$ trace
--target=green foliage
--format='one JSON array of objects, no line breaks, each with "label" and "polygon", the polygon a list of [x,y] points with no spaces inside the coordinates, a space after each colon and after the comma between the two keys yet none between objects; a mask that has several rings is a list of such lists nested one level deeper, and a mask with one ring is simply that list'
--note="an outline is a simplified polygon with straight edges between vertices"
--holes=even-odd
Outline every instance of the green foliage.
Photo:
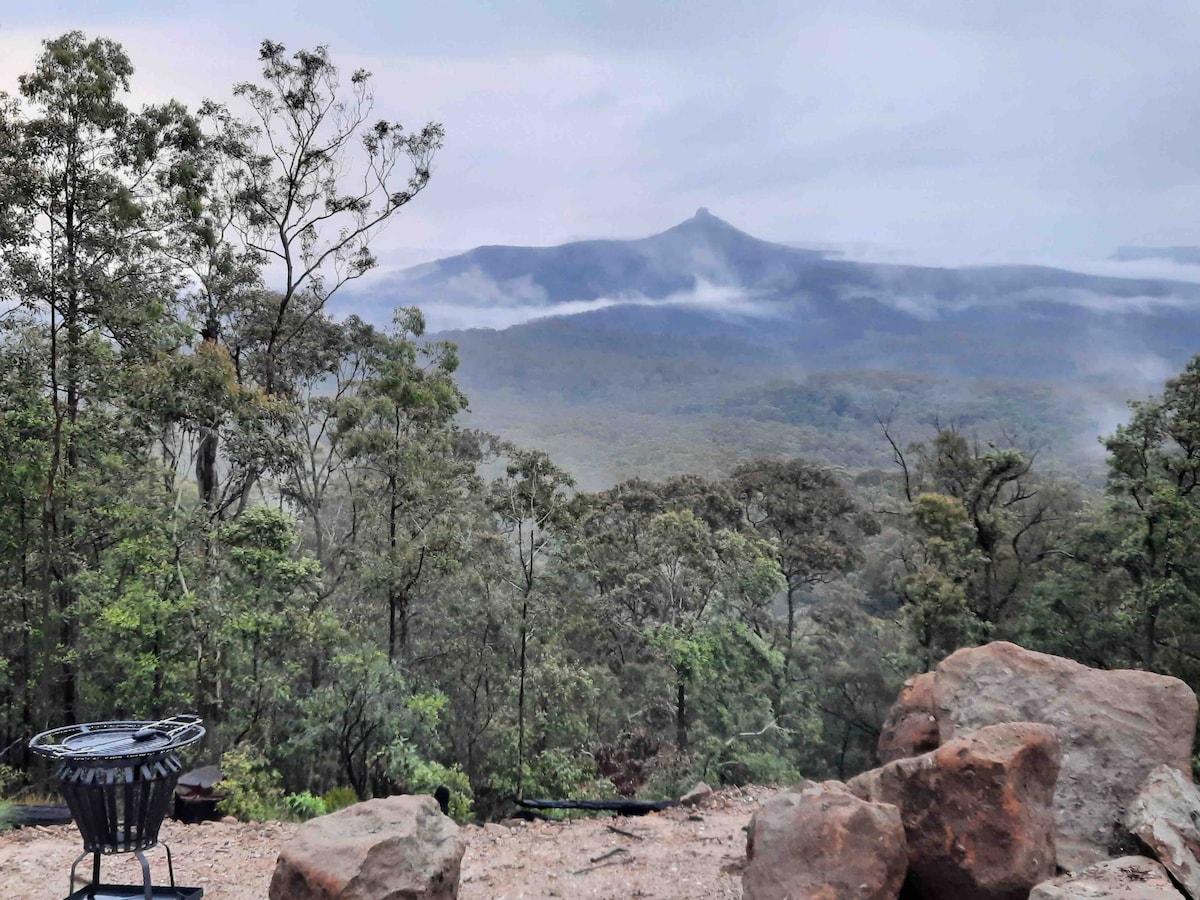
[{"label": "green foliage", "polygon": [[650,799],[679,799],[700,777],[700,768],[695,757],[688,753],[672,752],[660,756],[655,762],[645,785],[639,793]]},{"label": "green foliage", "polygon": [[[699,777],[720,784],[848,775],[873,764],[878,730],[903,679],[963,645],[999,636],[1100,666],[1134,666],[1200,681],[1200,356],[1105,441],[1109,468],[1103,497],[1047,475],[1004,434],[1052,435],[1068,401],[1037,389],[870,372],[827,373],[782,383],[751,353],[735,370],[709,363],[705,342],[635,338],[621,372],[603,372],[604,340],[556,322],[535,345],[509,334],[501,367],[476,335],[464,335],[464,348],[426,338],[420,310],[400,308],[389,332],[324,311],[330,294],[374,265],[369,238],[426,183],[440,127],[410,133],[357,118],[371,105],[366,74],[355,74],[341,96],[328,53],[263,44],[263,80],[236,88],[255,124],[208,103],[197,120],[176,103],[135,111],[125,104],[134,66],[117,44],[72,32],[50,42],[15,96],[0,94],[0,292],[15,306],[0,318],[0,742],[18,747],[30,724],[195,710],[225,771],[223,810],[241,818],[310,817],[366,797],[449,788],[454,817],[502,815],[515,795],[604,796],[621,789],[675,797]],[[582,492],[571,474],[601,460],[521,448],[478,430],[498,408],[507,432],[571,441],[582,431],[618,471],[672,475]],[[337,149],[357,135],[386,178],[412,164],[412,180],[392,191],[343,181]],[[462,370],[504,372],[485,387],[542,412],[477,405],[468,428]],[[904,446],[891,433],[942,413],[959,424]],[[567,380],[539,377],[555,370],[552,329],[575,335]],[[811,460],[766,458],[785,449],[844,464],[896,464],[890,472],[832,470]],[[903,399],[914,406],[880,431],[877,412]],[[30,775],[0,767],[0,796]],[[302,264],[282,273],[264,266],[273,252]],[[684,469],[734,474],[725,480],[674,474]],[[606,401],[603,417],[580,402]]]},{"label": "green foliage", "polygon": [[[606,792],[611,792],[611,785],[605,788],[598,782],[594,759],[586,753],[559,748],[540,751],[529,760],[526,776],[524,797],[579,798],[602,796]],[[515,766],[512,770],[501,767],[491,777],[491,787],[506,796],[516,796]]]},{"label": "green foliage", "polygon": [[314,795],[310,792],[306,791],[301,793],[287,794],[284,799],[286,806],[297,819],[304,821],[326,814],[331,811],[328,807],[325,799]]},{"label": "green foliage", "polygon": [[914,499],[912,506],[912,515],[918,542],[918,554],[913,569],[901,580],[900,591],[904,601],[904,618],[927,670],[953,649],[978,641],[987,626],[977,617],[969,599],[966,585],[971,569],[981,558],[975,547],[975,534],[963,503],[955,498],[927,492]]},{"label": "green foliage", "polygon": [[24,779],[21,772],[15,767],[5,764],[0,764],[0,798],[12,796]]},{"label": "green foliage", "polygon": [[222,756],[220,765],[223,776],[219,787],[224,796],[218,805],[219,811],[243,821],[264,821],[285,818],[289,808],[286,802],[280,774],[270,764],[260,751],[245,745],[225,752]]},{"label": "green foliage", "polygon": [[450,791],[449,808],[449,815],[459,823],[464,823],[472,818],[473,810],[472,788],[468,777],[458,766],[445,766],[439,763],[421,760],[414,763],[405,774],[403,780],[407,792],[414,794],[433,793],[439,786],[444,786]]},{"label": "green foliage", "polygon": [[322,798],[326,811],[331,813],[360,802],[358,795],[352,788],[342,787],[335,787],[326,792]]},{"label": "green foliage", "polygon": [[0,801],[0,831],[14,827],[15,821],[15,804],[5,801]]}]

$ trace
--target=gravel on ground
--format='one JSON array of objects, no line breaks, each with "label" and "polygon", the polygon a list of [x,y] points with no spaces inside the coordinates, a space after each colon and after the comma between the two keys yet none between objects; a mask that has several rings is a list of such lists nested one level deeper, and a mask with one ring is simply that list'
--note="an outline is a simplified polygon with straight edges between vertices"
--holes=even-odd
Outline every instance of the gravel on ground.
[{"label": "gravel on ground", "polygon": [[[696,809],[681,807],[640,817],[599,817],[559,821],[509,822],[464,826],[467,848],[463,861],[459,900],[538,900],[542,898],[657,898],[661,900],[693,900],[741,897],[741,872],[745,858],[745,828],[753,811],[777,789],[750,786],[719,791]],[[164,822],[161,838],[172,847],[177,883],[205,888],[205,900],[264,900],[280,847],[295,833],[295,823],[240,823],[228,820],[192,825]],[[68,895],[69,868],[82,847],[74,825],[0,831],[0,882],[5,900],[61,900]],[[131,854],[102,858],[102,880],[109,883],[141,883],[140,868]],[[165,854],[160,847],[147,852],[155,883],[167,884]],[[81,875],[90,875],[90,857],[79,864]]]}]

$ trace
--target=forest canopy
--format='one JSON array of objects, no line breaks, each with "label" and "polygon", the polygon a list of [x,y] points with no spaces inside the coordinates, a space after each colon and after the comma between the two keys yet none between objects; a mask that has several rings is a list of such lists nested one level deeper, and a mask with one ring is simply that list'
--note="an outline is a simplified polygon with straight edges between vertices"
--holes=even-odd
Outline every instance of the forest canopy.
[{"label": "forest canopy", "polygon": [[198,712],[210,728],[204,751],[232,780],[231,812],[259,818],[313,805],[294,797],[361,797],[450,786],[457,816],[502,814],[514,796],[673,795],[699,777],[724,784],[849,774],[873,764],[880,725],[901,682],[958,647],[1000,637],[1097,665],[1169,672],[1200,688],[1200,356],[1104,440],[1108,479],[1096,490],[1040,471],[1036,456],[947,426],[905,436],[877,421],[883,468],[845,469],[798,458],[752,460],[714,479],[684,473],[587,492],[543,450],[518,447],[467,425],[455,345],[427,337],[419,308],[398,308],[389,329],[329,314],[329,298],[376,265],[371,239],[427,187],[444,131],[374,119],[370,73],[341,71],[324,47],[296,52],[264,41],[259,80],[235,85],[227,102],[128,106],[134,66],[118,43],[73,32],[50,41],[14,94],[0,96],[0,796],[45,778],[26,750],[31,735],[62,723]]}]

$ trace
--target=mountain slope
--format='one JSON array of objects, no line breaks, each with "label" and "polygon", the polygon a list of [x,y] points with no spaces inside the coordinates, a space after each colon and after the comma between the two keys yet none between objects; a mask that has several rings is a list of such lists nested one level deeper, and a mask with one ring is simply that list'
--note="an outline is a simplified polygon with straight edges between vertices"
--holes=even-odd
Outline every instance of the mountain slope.
[{"label": "mountain slope", "polygon": [[864,296],[926,318],[940,307],[956,308],[997,303],[1025,303],[1058,300],[1079,304],[1172,298],[1200,305],[1200,285],[1184,282],[1103,277],[1038,266],[996,266],[953,269],[864,263],[828,258],[826,254],[756,239],[701,208],[694,217],[662,233],[638,240],[593,240],[542,248],[488,246],[397,273],[357,296],[360,303],[421,304],[453,302],[481,307],[507,302],[552,308],[559,304],[600,299],[663,300],[694,291],[703,284],[734,288],[767,300],[833,302]]},{"label": "mountain slope", "polygon": [[877,416],[891,412],[918,438],[932,421],[960,424],[988,437],[1016,437],[1075,470],[1095,473],[1097,435],[1116,426],[1126,398],[1147,396],[1200,349],[1200,284],[1105,277],[1031,265],[951,269],[859,263],[759,240],[703,211],[663,233],[632,241],[586,241],[548,248],[486,247],[402,273],[361,299],[371,307],[455,305],[463,322],[507,306],[540,317],[505,329],[460,329],[439,335],[460,343],[463,382],[477,424],[526,443],[544,445],[597,485],[633,474],[661,475],[682,469],[718,472],[749,454],[801,452],[848,465],[887,464],[886,448],[879,439]]}]

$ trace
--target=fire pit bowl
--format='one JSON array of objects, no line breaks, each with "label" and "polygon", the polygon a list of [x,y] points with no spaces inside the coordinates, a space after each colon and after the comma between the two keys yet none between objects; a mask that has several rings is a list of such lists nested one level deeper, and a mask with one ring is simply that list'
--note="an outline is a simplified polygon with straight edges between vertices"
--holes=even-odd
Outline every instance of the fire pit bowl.
[{"label": "fire pit bowl", "polygon": [[100,855],[133,852],[143,870],[143,885],[129,897],[199,897],[195,889],[176,889],[170,851],[165,843],[172,892],[153,888],[144,851],[159,843],[159,831],[182,768],[177,751],[202,739],[205,731],[198,716],[180,715],[154,722],[144,721],[101,722],[67,726],[38,734],[30,743],[31,750],[57,763],[54,774],[83,838],[84,850],[71,869],[71,892],[75,887],[75,867],[89,854],[94,855],[92,886],[70,897],[107,898],[122,886],[100,886]]}]

